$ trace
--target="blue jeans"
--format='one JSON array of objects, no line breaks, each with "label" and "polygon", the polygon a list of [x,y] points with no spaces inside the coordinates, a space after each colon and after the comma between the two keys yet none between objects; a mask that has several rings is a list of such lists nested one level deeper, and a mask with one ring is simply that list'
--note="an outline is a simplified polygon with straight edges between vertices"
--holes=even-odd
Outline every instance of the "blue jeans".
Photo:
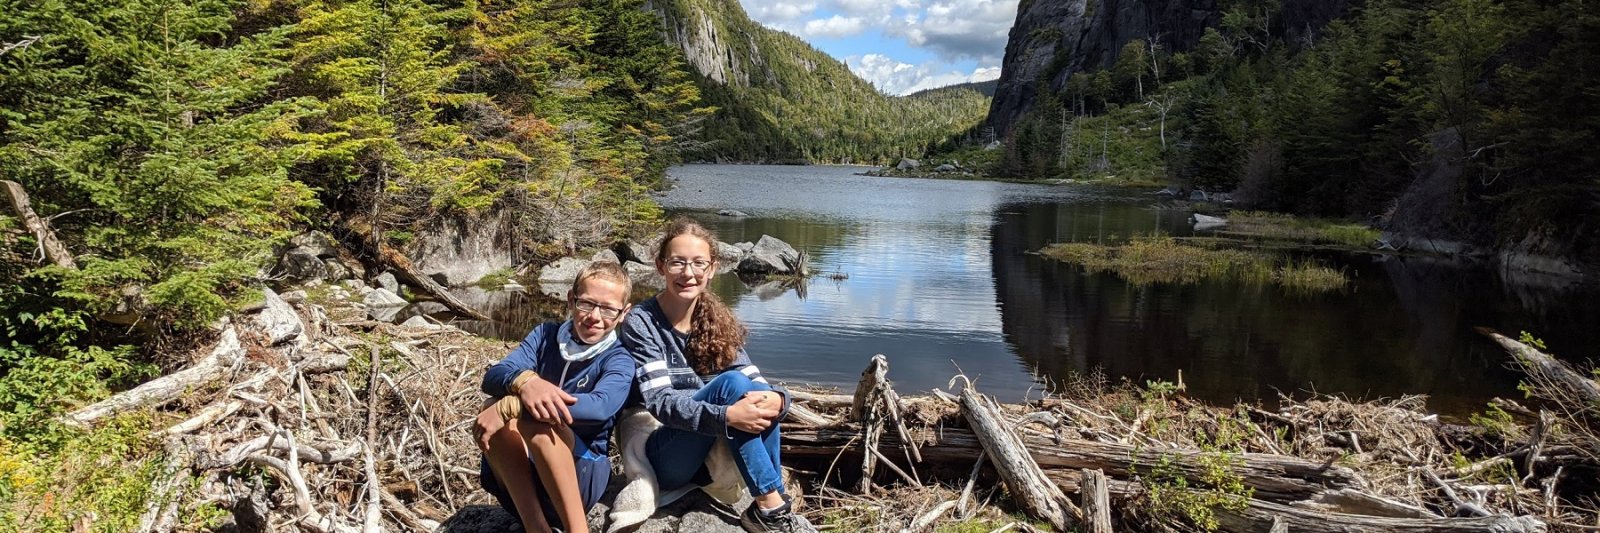
[{"label": "blue jeans", "polygon": [[[719,437],[705,435],[670,427],[662,427],[650,435],[646,444],[647,455],[656,475],[661,490],[671,490],[691,483],[702,469],[706,458]],[[748,433],[729,427],[726,431],[733,457],[752,496],[759,496],[774,491],[783,492],[780,462],[780,440],[779,425],[775,422],[759,434]],[[748,392],[773,390],[766,384],[754,381],[740,371],[727,371],[712,380],[693,395],[694,400],[725,406],[734,404]]]}]

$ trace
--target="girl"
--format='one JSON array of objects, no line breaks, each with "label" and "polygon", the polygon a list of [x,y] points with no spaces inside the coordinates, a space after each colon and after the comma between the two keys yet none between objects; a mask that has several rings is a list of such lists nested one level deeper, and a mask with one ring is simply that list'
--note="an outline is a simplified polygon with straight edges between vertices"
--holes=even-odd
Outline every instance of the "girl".
[{"label": "girl", "polygon": [[551,531],[550,524],[559,521],[569,533],[587,533],[586,511],[604,494],[610,473],[609,438],[617,414],[630,393],[636,365],[619,343],[613,330],[627,311],[631,282],[619,264],[599,261],[583,268],[568,295],[572,318],[562,323],[549,322],[536,327],[513,353],[487,370],[481,389],[492,397],[475,424],[480,449],[485,452],[480,481],[508,511],[520,518],[526,532],[538,533]]},{"label": "girl", "polygon": [[665,279],[665,290],[634,307],[618,330],[621,342],[632,354],[638,366],[636,384],[645,408],[665,425],[649,436],[645,450],[663,492],[694,482],[717,438],[727,439],[748,490],[755,499],[740,519],[748,531],[816,532],[814,526],[792,510],[792,499],[784,493],[779,454],[779,421],[787,409],[787,396],[768,385],[743,349],[747,330],[715,295],[707,289],[716,269],[713,234],[690,219],[673,220],[656,250],[655,266]]}]

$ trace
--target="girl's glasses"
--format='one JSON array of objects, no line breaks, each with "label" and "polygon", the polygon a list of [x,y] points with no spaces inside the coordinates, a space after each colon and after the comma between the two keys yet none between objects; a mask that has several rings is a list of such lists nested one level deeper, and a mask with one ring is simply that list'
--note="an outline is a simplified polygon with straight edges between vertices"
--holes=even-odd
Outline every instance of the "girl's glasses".
[{"label": "girl's glasses", "polygon": [[668,273],[680,274],[691,268],[696,272],[705,272],[709,269],[713,262],[708,260],[700,259],[689,261],[681,259],[671,259],[666,262]]}]

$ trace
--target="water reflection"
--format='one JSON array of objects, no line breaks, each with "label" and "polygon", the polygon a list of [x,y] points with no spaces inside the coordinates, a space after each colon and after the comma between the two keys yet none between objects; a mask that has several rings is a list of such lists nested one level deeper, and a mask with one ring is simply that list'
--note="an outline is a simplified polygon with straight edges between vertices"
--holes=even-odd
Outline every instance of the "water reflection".
[{"label": "water reflection", "polygon": [[[1151,197],[1136,192],[996,183],[863,177],[845,167],[704,166],[673,168],[679,186],[660,200],[671,212],[697,217],[731,243],[773,235],[811,254],[814,271],[847,273],[847,280],[814,279],[803,296],[778,285],[748,285],[730,274],[719,275],[711,286],[752,330],[748,349],[769,377],[851,388],[871,354],[888,354],[897,388],[907,392],[943,386],[958,369],[976,377],[984,390],[1013,401],[1051,381],[1096,369],[1113,378],[1175,380],[1180,369],[1190,394],[1219,403],[1314,391],[1364,397],[1430,394],[1432,408],[1455,414],[1479,409],[1490,396],[1515,394],[1516,376],[1504,368],[1505,355],[1471,331],[1472,325],[1538,333],[1560,355],[1579,360],[1600,341],[1600,294],[1533,283],[1507,283],[1486,269],[1415,257],[1350,256],[1324,253],[1315,258],[1351,273],[1354,281],[1345,291],[1303,296],[1229,281],[1179,286],[1134,287],[1109,274],[1092,275],[1029,253],[1053,241],[1113,242],[1152,232],[1189,235],[1185,212],[1150,209]],[[512,323],[495,336],[517,340],[538,320],[561,313],[535,307],[540,296],[495,296],[484,304]],[[736,209],[754,215],[737,219],[714,214],[719,209]]]}]

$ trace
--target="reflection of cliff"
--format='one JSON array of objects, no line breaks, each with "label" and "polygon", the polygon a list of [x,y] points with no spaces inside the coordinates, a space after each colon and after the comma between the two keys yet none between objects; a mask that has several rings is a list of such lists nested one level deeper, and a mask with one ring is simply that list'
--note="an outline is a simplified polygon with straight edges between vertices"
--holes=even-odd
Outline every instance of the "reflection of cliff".
[{"label": "reflection of cliff", "polygon": [[1029,206],[1024,213],[1000,215],[992,228],[993,271],[1005,339],[1027,365],[1056,381],[1097,368],[1112,380],[1175,379],[1180,368],[1191,396],[1220,402],[1314,391],[1362,397],[1432,394],[1449,410],[1469,408],[1465,399],[1508,393],[1511,385],[1493,355],[1480,353],[1468,327],[1482,316],[1462,309],[1517,309],[1505,298],[1461,285],[1471,279],[1454,270],[1439,272],[1384,264],[1387,279],[1362,257],[1343,266],[1360,275],[1347,293],[1295,297],[1270,288],[1227,283],[1135,288],[1108,274],[1085,275],[1076,267],[1021,253],[1054,241],[1093,240],[1083,226],[1101,222],[1065,206]]}]

